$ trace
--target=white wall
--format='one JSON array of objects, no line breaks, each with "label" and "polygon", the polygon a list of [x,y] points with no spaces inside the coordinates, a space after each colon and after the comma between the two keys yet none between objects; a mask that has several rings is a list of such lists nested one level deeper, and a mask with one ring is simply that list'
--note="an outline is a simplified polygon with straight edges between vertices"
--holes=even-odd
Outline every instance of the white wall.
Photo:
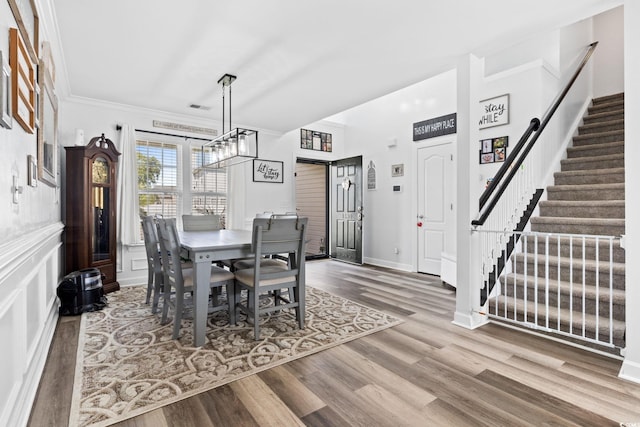
[{"label": "white wall", "polygon": [[[455,72],[451,71],[348,110],[338,115],[344,124],[344,150],[342,157],[363,155],[363,171],[367,169],[370,162],[375,164],[378,187],[374,190],[364,189],[363,260],[368,263],[415,271],[417,264],[416,246],[417,242],[416,224],[417,164],[417,149],[435,143],[443,138],[456,140],[453,135],[413,143],[412,127],[413,123],[455,112]],[[391,167],[395,164],[404,164],[404,177],[391,177]],[[447,238],[447,248],[451,248],[455,240],[451,233]],[[392,192],[393,185],[401,185],[402,192]],[[453,221],[448,230],[454,230]],[[394,248],[398,248],[398,254],[394,254]]]},{"label": "white wall", "polygon": [[[625,211],[626,242],[625,246],[626,268],[626,339],[627,345],[625,359],[620,372],[621,377],[635,382],[640,383],[640,312],[636,305],[640,300],[640,264],[637,262],[640,258],[640,198],[634,197],[631,188],[640,182],[640,169],[637,165],[640,161],[640,146],[637,142],[640,138],[640,121],[636,119],[625,119],[625,180],[627,187]],[[640,73],[640,56],[636,53],[640,51],[640,26],[638,22],[640,15],[640,3],[635,0],[627,0],[625,4],[625,19],[624,23],[625,31],[625,114],[627,118],[640,118],[640,81],[638,77]]]},{"label": "white wall", "polygon": [[595,66],[599,71],[594,76],[594,96],[599,97],[614,94],[624,91],[624,7],[622,6],[601,14],[594,18],[593,32],[595,41],[599,41],[597,52],[593,58]]}]

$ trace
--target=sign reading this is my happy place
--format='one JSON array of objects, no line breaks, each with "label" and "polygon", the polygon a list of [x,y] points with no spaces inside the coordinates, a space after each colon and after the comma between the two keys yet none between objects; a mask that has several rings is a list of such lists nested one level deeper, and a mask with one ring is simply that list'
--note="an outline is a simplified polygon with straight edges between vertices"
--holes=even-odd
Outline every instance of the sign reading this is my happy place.
[{"label": "sign reading this is my happy place", "polygon": [[419,122],[413,124],[413,141],[417,141],[444,135],[456,133],[457,131],[457,113],[453,113],[447,115]]}]

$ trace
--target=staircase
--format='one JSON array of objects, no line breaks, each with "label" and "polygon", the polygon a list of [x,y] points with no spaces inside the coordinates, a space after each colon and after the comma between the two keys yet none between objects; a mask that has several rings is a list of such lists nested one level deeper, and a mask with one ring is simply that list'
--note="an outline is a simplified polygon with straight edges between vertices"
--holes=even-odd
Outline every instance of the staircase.
[{"label": "staircase", "polygon": [[531,231],[541,233],[555,233],[550,235],[526,236],[524,244],[527,248],[511,256],[512,273],[501,275],[502,295],[495,296],[489,305],[491,314],[512,318],[545,327],[572,334],[609,343],[617,347],[624,347],[625,315],[625,255],[617,240],[590,236],[621,236],[625,231],[624,134],[624,93],[594,99],[573,142],[573,146],[567,149],[567,158],[561,161],[561,171],[554,175],[554,185],[547,188],[547,200],[539,203],[539,216],[531,218]]}]

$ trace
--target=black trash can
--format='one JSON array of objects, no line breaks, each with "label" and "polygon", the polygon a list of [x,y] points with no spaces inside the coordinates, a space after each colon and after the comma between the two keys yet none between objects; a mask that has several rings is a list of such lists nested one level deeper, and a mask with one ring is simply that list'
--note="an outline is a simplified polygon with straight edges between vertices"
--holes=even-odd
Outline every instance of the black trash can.
[{"label": "black trash can", "polygon": [[57,287],[57,294],[61,303],[59,310],[59,315],[77,315],[83,313],[102,309],[106,306],[107,300],[103,289],[100,271],[96,268],[90,268],[77,271],[75,271],[65,276]]}]

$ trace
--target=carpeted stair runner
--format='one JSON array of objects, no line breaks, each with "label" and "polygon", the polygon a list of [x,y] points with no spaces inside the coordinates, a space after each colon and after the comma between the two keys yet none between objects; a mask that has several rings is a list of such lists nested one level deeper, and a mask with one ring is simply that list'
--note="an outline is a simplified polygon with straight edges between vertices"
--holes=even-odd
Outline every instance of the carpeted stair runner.
[{"label": "carpeted stair runner", "polygon": [[[571,239],[567,237],[551,237],[527,242],[528,255],[518,254],[512,258],[515,272],[501,278],[502,283],[507,283],[507,297],[499,296],[497,314],[513,313],[514,293],[521,320],[525,320],[525,299],[530,302],[526,305],[527,316],[526,321],[531,322],[533,312],[544,313],[551,323],[557,321],[559,311],[562,319],[560,329],[566,331],[579,327],[584,317],[587,337],[609,340],[609,312],[613,312],[613,341],[616,346],[624,347],[625,293],[625,268],[624,251],[617,242],[611,249],[607,239],[588,238],[583,242],[582,238]],[[607,236],[621,236],[625,231],[624,132],[624,93],[594,99],[573,141],[573,146],[567,149],[567,158],[561,161],[561,171],[554,174],[554,185],[547,188],[547,200],[539,202],[539,216],[531,218],[531,229],[535,232]],[[550,281],[549,293],[536,292],[536,281],[540,287],[548,277]],[[609,278],[613,279],[613,291],[609,291]],[[580,285],[580,296],[576,297],[576,283]],[[562,301],[559,308],[555,308],[559,294]],[[614,261],[611,269],[608,262],[611,255]],[[547,309],[546,302],[554,309]],[[596,256],[602,261],[596,264]],[[513,283],[519,284],[514,290]],[[494,298],[490,306],[497,302]],[[568,281],[572,276],[574,283]],[[571,261],[573,268],[568,268]]]}]

